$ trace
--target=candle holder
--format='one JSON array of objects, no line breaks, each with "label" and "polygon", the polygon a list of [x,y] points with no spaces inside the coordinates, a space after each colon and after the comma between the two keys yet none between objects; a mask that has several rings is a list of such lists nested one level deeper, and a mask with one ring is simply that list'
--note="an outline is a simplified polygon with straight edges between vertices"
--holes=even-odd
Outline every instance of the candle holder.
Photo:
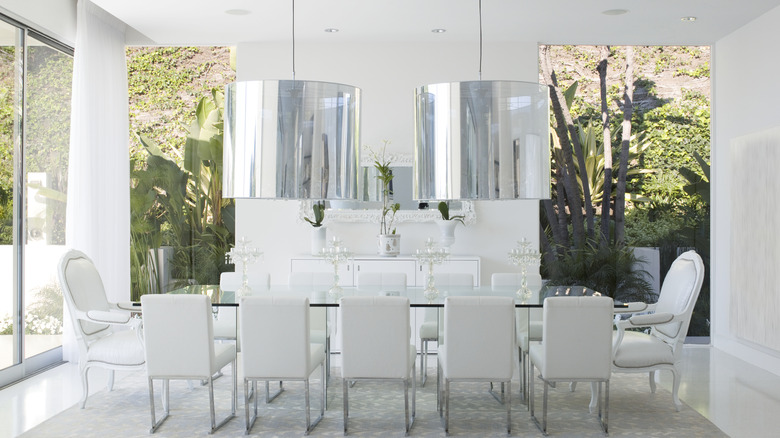
[{"label": "candle holder", "polygon": [[237,296],[245,296],[251,294],[251,289],[248,283],[248,265],[254,262],[264,254],[257,248],[251,247],[247,244],[251,242],[243,236],[237,244],[226,253],[226,261],[231,264],[242,263],[242,286],[236,292]]},{"label": "candle holder", "polygon": [[523,303],[529,299],[532,293],[527,284],[527,269],[529,265],[539,263],[541,254],[536,250],[531,248],[531,244],[527,239],[523,238],[522,240],[517,242],[517,247],[510,250],[508,254],[511,263],[520,267],[521,273],[521,287],[516,291],[517,297],[521,299]]},{"label": "candle holder", "polygon": [[449,256],[449,252],[447,248],[443,247],[437,247],[435,241],[431,238],[427,238],[424,249],[417,249],[414,256],[418,261],[427,265],[428,269],[427,282],[426,287],[423,292],[424,297],[427,299],[429,304],[439,296],[439,290],[435,287],[434,270],[434,265],[443,263]]},{"label": "candle holder", "polygon": [[338,237],[334,236],[327,246],[320,251],[319,256],[321,257],[333,265],[334,272],[333,285],[328,291],[328,295],[331,300],[336,301],[343,295],[343,290],[339,285],[339,279],[338,268],[339,264],[347,262],[352,256],[352,254],[347,247],[342,246],[342,242]]}]

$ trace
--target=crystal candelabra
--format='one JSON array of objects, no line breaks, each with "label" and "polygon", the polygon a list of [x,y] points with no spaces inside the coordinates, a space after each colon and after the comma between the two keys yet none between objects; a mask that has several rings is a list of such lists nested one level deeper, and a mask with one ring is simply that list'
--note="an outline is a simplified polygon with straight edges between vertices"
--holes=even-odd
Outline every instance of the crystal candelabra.
[{"label": "crystal candelabra", "polygon": [[434,265],[439,264],[445,261],[449,255],[448,249],[444,247],[437,247],[435,241],[431,238],[427,238],[424,249],[417,249],[414,256],[419,262],[427,264],[428,268],[427,282],[426,287],[423,292],[424,297],[428,300],[429,304],[440,295],[435,285],[434,272]]},{"label": "crystal candelabra", "polygon": [[524,302],[531,297],[531,291],[528,287],[527,282],[527,269],[530,264],[538,264],[540,260],[540,253],[531,247],[531,242],[524,238],[522,240],[517,242],[517,247],[510,250],[508,254],[511,263],[520,267],[521,273],[521,285],[517,292],[517,296]]},{"label": "crystal candelabra", "polygon": [[339,281],[338,268],[339,264],[344,263],[353,256],[347,247],[343,246],[341,241],[338,237],[334,236],[327,246],[320,251],[319,256],[321,257],[333,265],[334,273],[333,285],[328,292],[328,296],[334,301],[339,299],[343,295],[343,290],[339,285]]},{"label": "crystal candelabra", "polygon": [[241,263],[243,272],[242,273],[242,284],[238,291],[236,291],[237,296],[243,296],[251,294],[251,289],[248,283],[248,265],[255,262],[263,253],[257,248],[251,247],[247,244],[251,242],[243,236],[236,245],[226,253],[226,261],[232,264]]}]

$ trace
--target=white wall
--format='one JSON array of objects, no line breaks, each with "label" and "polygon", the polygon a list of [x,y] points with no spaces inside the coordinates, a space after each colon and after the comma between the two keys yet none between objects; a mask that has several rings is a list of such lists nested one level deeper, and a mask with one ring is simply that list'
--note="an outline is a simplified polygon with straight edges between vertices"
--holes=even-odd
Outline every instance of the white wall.
[{"label": "white wall", "polygon": [[[731,185],[729,170],[729,149],[732,139],[743,135],[762,131],[780,125],[776,104],[780,99],[780,89],[776,88],[777,74],[780,69],[780,59],[777,55],[780,44],[780,31],[776,28],[780,17],[780,8],[776,8],[726,37],[716,42],[713,52],[713,112],[712,183],[713,187],[712,212],[711,282],[712,302],[712,342],[716,347],[780,375],[780,353],[736,338],[730,328],[731,323],[729,311],[731,294],[740,291],[732,291],[730,285],[731,250],[730,245],[730,195]],[[771,235],[778,230],[766,230]]]},{"label": "white wall", "polygon": [[51,36],[55,37],[72,46],[75,44],[76,28],[76,8],[77,0],[0,0],[0,7],[7,15]]},{"label": "white wall", "polygon": [[[362,144],[377,146],[385,139],[391,141],[387,152],[412,154],[414,126],[413,118],[414,89],[424,84],[478,79],[478,44],[404,44],[400,43],[323,45],[319,44],[296,44],[296,79],[345,83],[362,88]],[[459,226],[456,231],[456,241],[451,249],[453,254],[474,254],[482,257],[481,283],[489,284],[491,272],[518,270],[507,263],[507,253],[523,236],[538,245],[538,201],[482,201],[475,204],[477,223],[464,228]],[[272,283],[286,283],[290,257],[309,253],[310,244],[310,226],[298,220],[298,201],[237,200],[236,238],[244,236],[266,253],[262,268],[271,272]],[[504,44],[486,45],[484,50],[482,79],[538,82],[538,49],[535,41],[523,44]],[[237,75],[239,80],[292,79],[291,44],[248,43],[237,46]],[[357,254],[375,254],[378,224],[330,224],[328,236],[337,235]],[[422,246],[425,238],[439,234],[433,223],[399,225],[398,232],[402,234],[401,251],[408,254]]]}]

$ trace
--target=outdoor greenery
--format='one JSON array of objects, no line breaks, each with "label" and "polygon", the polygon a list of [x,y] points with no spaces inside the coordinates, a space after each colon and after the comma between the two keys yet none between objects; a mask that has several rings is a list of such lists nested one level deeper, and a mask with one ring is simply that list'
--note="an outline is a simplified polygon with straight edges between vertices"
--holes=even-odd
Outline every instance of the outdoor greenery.
[{"label": "outdoor greenery", "polygon": [[[62,334],[63,316],[63,309],[64,305],[62,292],[57,283],[51,283],[33,292],[36,300],[26,308],[25,317],[25,334],[30,335],[55,335]],[[13,331],[13,321],[11,315],[6,315],[0,321],[0,335],[10,335]]]},{"label": "outdoor greenery", "polygon": [[704,260],[706,276],[688,335],[708,335],[709,299],[709,178],[710,132],[709,83],[709,47],[631,47],[542,46],[542,78],[551,89],[553,140],[553,200],[542,202],[543,237],[543,275],[554,283],[587,285],[620,299],[627,297],[642,298],[640,277],[630,273],[641,270],[628,248],[634,246],[652,246],[660,249],[662,277],[680,252],[694,247]]}]

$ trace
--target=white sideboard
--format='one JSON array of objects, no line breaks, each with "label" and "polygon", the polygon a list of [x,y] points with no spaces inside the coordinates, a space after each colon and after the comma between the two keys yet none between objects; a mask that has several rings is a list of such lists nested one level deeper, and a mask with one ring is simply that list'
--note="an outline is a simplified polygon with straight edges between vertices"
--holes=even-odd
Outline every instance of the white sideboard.
[{"label": "white sideboard", "polygon": [[[411,255],[405,255],[394,257],[382,257],[374,255],[357,255],[352,259],[339,266],[339,278],[341,286],[356,286],[358,272],[398,272],[407,274],[407,287],[425,286],[425,277],[427,273],[427,266],[420,263]],[[474,278],[474,286],[480,286],[480,256],[450,256],[448,260],[434,267],[434,273],[471,273]],[[291,259],[290,272],[333,272],[333,265],[316,256],[299,256]]]}]

